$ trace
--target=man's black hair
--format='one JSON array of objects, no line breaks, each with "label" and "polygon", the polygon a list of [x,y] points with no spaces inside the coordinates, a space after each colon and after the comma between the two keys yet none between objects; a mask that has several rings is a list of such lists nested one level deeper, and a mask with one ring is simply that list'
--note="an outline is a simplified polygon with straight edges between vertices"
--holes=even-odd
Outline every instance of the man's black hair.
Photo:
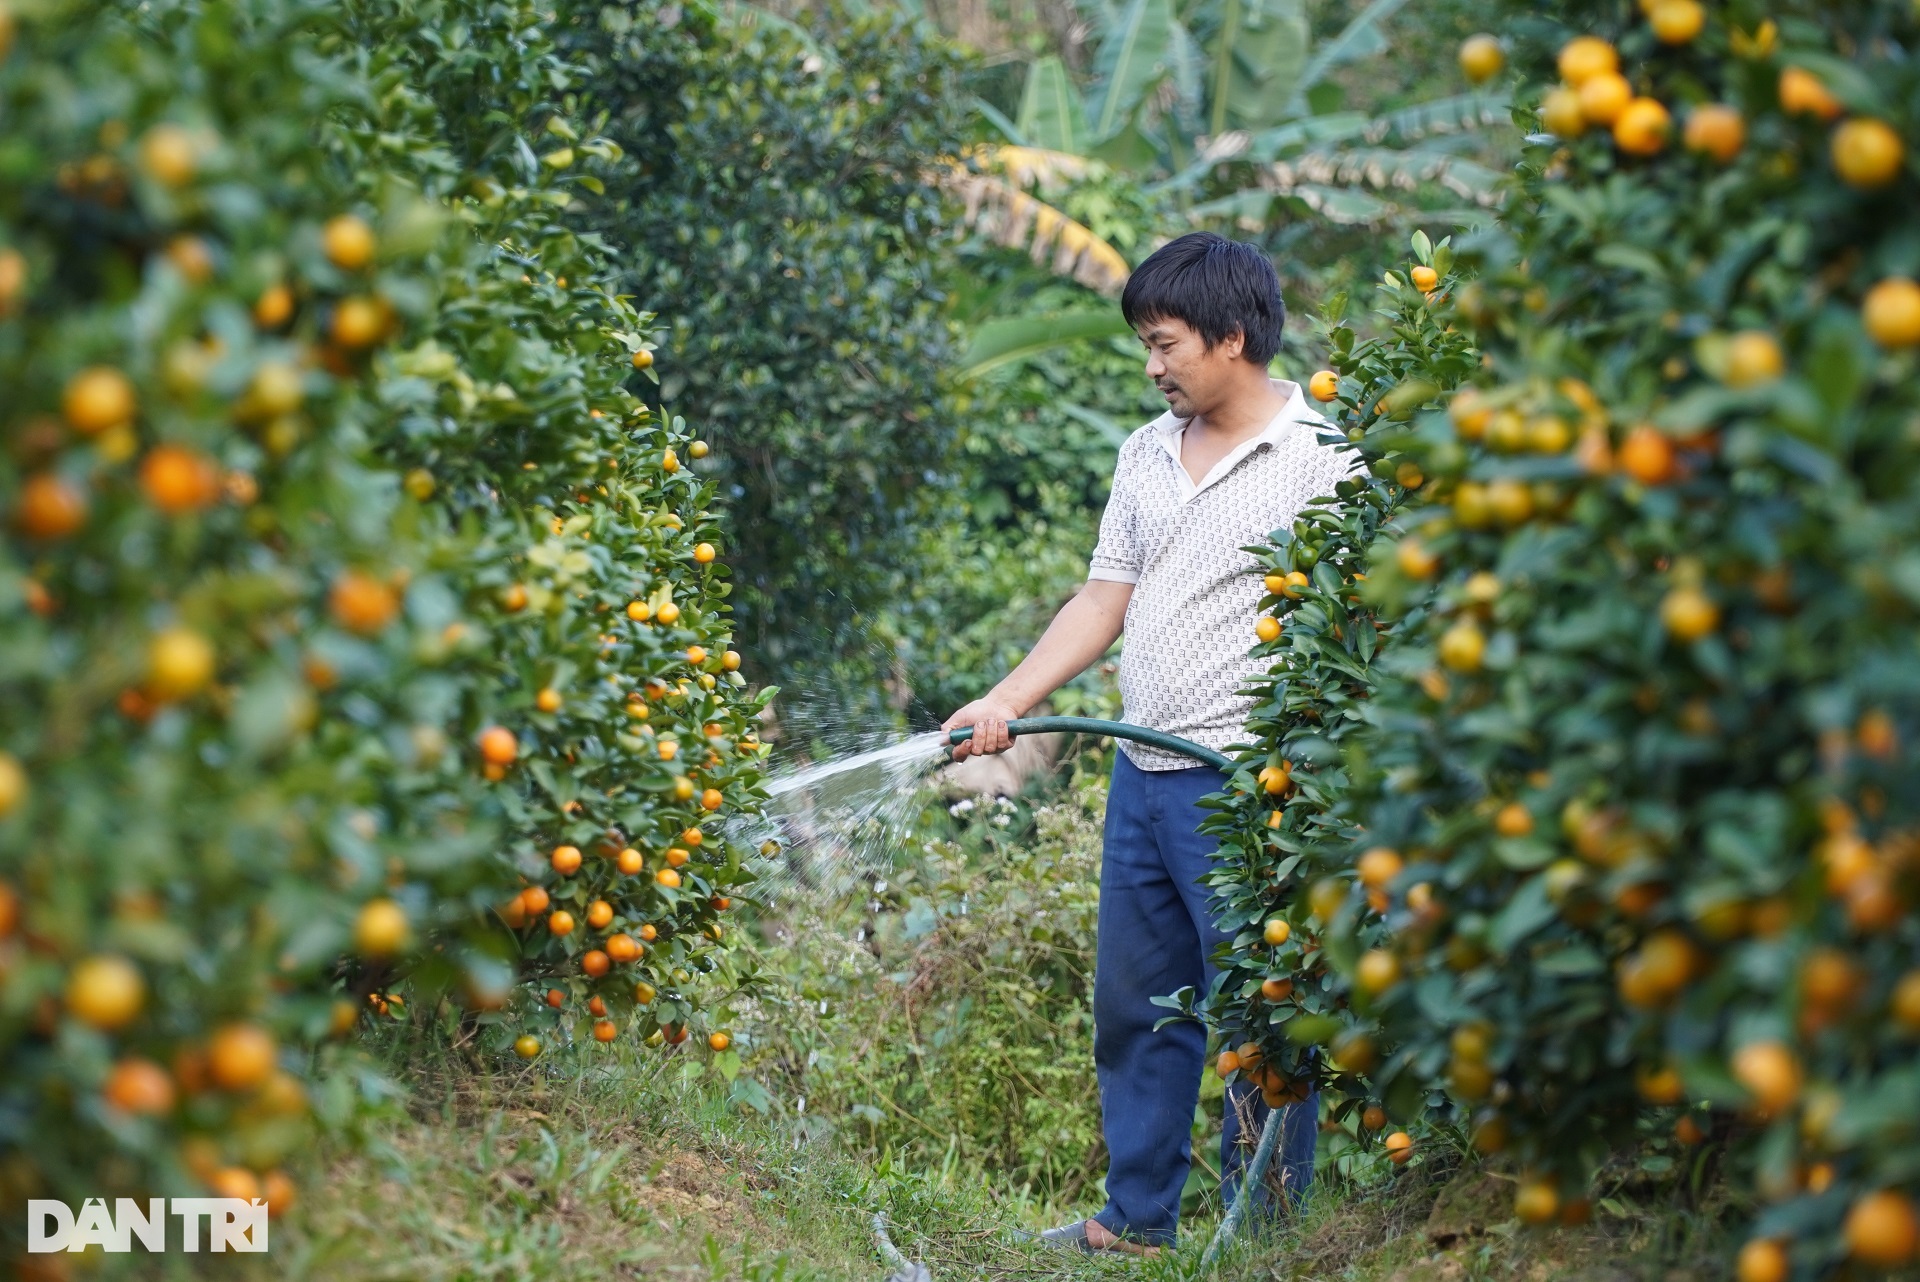
[{"label": "man's black hair", "polygon": [[1194,232],[1177,238],[1153,253],[1131,275],[1121,297],[1122,314],[1131,328],[1156,320],[1177,319],[1197,330],[1209,350],[1239,332],[1245,335],[1242,357],[1264,368],[1279,351],[1286,317],[1278,276],[1268,257],[1254,245],[1233,241],[1210,232]]}]

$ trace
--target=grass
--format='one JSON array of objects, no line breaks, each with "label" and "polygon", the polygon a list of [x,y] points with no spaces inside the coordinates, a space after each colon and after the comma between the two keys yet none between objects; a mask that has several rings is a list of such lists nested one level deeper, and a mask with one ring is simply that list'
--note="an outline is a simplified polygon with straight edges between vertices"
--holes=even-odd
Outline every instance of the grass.
[{"label": "grass", "polygon": [[[887,1212],[900,1250],[927,1265],[935,1279],[1180,1282],[1193,1277],[1214,1224],[1189,1222],[1181,1248],[1154,1260],[1075,1257],[1019,1241],[1007,1230],[1047,1223],[1048,1209],[995,1191],[857,1159],[830,1145],[797,1141],[791,1129],[733,1109],[694,1062],[632,1047],[556,1056],[532,1066],[481,1071],[448,1062],[411,1068],[412,1098],[369,1127],[359,1146],[336,1145],[312,1154],[301,1176],[303,1203],[275,1227],[268,1257],[118,1257],[152,1276],[343,1282],[612,1278],[769,1282],[884,1278],[869,1228],[873,1210]],[[1723,1276],[1725,1255],[1713,1218],[1617,1174],[1594,1224],[1550,1233],[1522,1232],[1511,1220],[1506,1180],[1455,1153],[1435,1153],[1401,1171],[1363,1163],[1351,1177],[1327,1179],[1293,1222],[1240,1243],[1214,1276],[1280,1282],[1460,1282],[1482,1279],[1680,1280]]]},{"label": "grass", "polygon": [[623,1046],[477,1074],[460,1064],[412,1065],[410,1100],[369,1126],[358,1144],[329,1143],[297,1171],[303,1200],[283,1221],[276,1221],[268,1256],[116,1257],[107,1267],[132,1266],[139,1277],[346,1282],[630,1278],[773,1282],[884,1278],[871,1230],[873,1211],[885,1210],[898,1248],[929,1266],[935,1278],[1173,1279],[1185,1276],[1212,1226],[1201,1225],[1189,1250],[1163,1261],[1074,1257],[1017,1240],[1008,1227],[1043,1225],[1046,1208],[978,1186],[946,1184],[923,1173],[870,1164],[827,1144],[797,1142],[791,1129],[730,1108],[711,1076],[680,1071],[696,1062]]},{"label": "grass", "polygon": [[1345,1282],[1467,1282],[1474,1279],[1523,1279],[1534,1282],[1684,1282],[1726,1277],[1725,1240],[1713,1211],[1698,1212],[1658,1194],[1639,1201],[1620,1190],[1603,1199],[1592,1223],[1543,1231],[1523,1229],[1511,1215],[1512,1176],[1487,1169],[1457,1153],[1444,1153],[1370,1185],[1350,1185],[1318,1199],[1288,1232],[1263,1244],[1266,1255],[1248,1275],[1284,1282],[1341,1278]]},{"label": "grass", "polygon": [[852,1167],[832,1160],[798,1163],[790,1142],[730,1111],[705,1080],[680,1073],[681,1062],[635,1047],[572,1057],[564,1051],[529,1067],[477,1074],[455,1065],[414,1076],[414,1095],[405,1113],[378,1127],[361,1150],[329,1153],[316,1171],[318,1188],[287,1224],[289,1246],[260,1277],[367,1281],[386,1280],[650,1277],[796,1282],[848,1276],[847,1261],[872,1252],[851,1195]]}]

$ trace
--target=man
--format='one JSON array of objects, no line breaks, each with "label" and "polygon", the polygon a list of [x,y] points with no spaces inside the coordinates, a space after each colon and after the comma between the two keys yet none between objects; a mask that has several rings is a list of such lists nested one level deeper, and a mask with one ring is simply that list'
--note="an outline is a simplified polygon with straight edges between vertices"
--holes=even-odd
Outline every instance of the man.
[{"label": "man", "polygon": [[[1307,406],[1298,385],[1267,377],[1286,320],[1276,272],[1256,247],[1197,232],[1172,241],[1141,264],[1122,293],[1122,313],[1147,348],[1146,372],[1167,399],[1167,413],[1133,433],[1121,448],[1088,579],[1024,660],[986,696],[953,713],[945,728],[973,726],[975,733],[954,755],[1001,752],[1011,744],[1006,726],[1101,656],[1125,632],[1119,675],[1125,719],[1221,750],[1240,739],[1252,704],[1239,691],[1264,666],[1248,656],[1263,585],[1244,546],[1261,543],[1354,469],[1352,455],[1318,440],[1328,423]],[[1096,1065],[1109,1158],[1106,1207],[1088,1220],[1044,1233],[1045,1241],[1080,1249],[1152,1252],[1173,1241],[1191,1154],[1190,1128],[1205,1058],[1205,1030],[1188,1020],[1153,1031],[1165,1011],[1150,1000],[1188,986],[1204,992],[1216,974],[1211,955],[1222,940],[1203,879],[1216,847],[1195,831],[1204,814],[1194,802],[1226,785],[1221,772],[1151,747],[1122,742],[1111,781],[1103,849],[1094,1001]],[[1311,1180],[1318,1100],[1312,1097],[1284,1119],[1281,1176],[1295,1193]],[[1240,1113],[1265,1121],[1258,1093],[1242,1086],[1228,1102],[1221,1162],[1230,1179],[1242,1162]]]}]

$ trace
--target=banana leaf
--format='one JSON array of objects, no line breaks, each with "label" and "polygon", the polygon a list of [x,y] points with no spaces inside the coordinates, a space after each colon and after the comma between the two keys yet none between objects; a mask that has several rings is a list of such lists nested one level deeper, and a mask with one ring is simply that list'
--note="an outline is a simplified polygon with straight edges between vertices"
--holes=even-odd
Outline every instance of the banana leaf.
[{"label": "banana leaf", "polygon": [[1388,45],[1380,29],[1388,18],[1404,6],[1409,0],[1374,0],[1335,37],[1318,48],[1307,61],[1290,97],[1279,115],[1283,119],[1309,115],[1308,92],[1337,67],[1383,51]]},{"label": "banana leaf", "polygon": [[1096,89],[1091,122],[1093,139],[1100,141],[1109,140],[1131,123],[1135,110],[1153,84],[1163,75],[1170,48],[1173,19],[1171,0],[1130,0],[1117,22],[1108,29],[1093,66],[1093,79]]},{"label": "banana leaf", "polygon": [[1070,343],[1132,334],[1116,305],[1101,309],[1011,318],[989,322],[976,329],[961,362],[960,375],[969,380],[991,370]]},{"label": "banana leaf", "polygon": [[1049,55],[1034,61],[1029,67],[1016,124],[1024,142],[1028,145],[1056,152],[1079,154],[1087,139],[1087,123],[1079,92],[1073,84],[1067,69],[1059,56]]}]

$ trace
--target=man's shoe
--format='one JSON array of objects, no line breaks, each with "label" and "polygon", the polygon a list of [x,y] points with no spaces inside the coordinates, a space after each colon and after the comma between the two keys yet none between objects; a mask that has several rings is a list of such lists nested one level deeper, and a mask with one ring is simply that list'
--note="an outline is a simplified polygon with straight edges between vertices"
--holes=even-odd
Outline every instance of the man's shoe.
[{"label": "man's shoe", "polygon": [[1160,1247],[1131,1241],[1108,1233],[1109,1242],[1095,1246],[1089,1235],[1090,1220],[1083,1220],[1072,1224],[1043,1231],[1036,1239],[1045,1246],[1084,1253],[1116,1253],[1143,1256],[1153,1256],[1159,1253]]},{"label": "man's shoe", "polygon": [[1094,1249],[1088,1240],[1086,1220],[1071,1224],[1046,1230],[1038,1235],[1037,1239],[1041,1244],[1058,1249],[1070,1250],[1085,1253],[1092,1253]]}]

